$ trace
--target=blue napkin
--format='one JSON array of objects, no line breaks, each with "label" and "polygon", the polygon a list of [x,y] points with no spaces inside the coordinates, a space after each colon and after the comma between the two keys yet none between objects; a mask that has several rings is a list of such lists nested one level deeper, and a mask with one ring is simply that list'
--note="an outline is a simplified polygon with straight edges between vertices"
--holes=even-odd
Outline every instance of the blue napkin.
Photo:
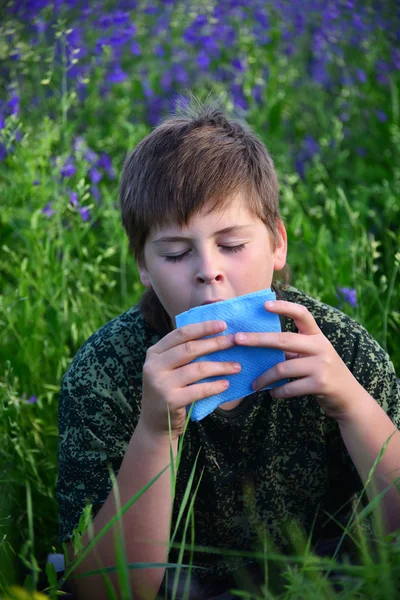
[{"label": "blue napkin", "polygon": [[[251,384],[259,376],[276,364],[285,360],[285,355],[283,351],[269,348],[241,346],[234,346],[226,350],[222,350],[199,357],[193,361],[238,361],[242,366],[242,371],[237,374],[211,377],[200,380],[204,382],[227,378],[231,385],[223,392],[198,401],[194,404],[190,419],[197,421],[201,420],[223,403],[241,398],[254,393]],[[193,308],[176,316],[176,323],[177,327],[210,320],[222,320],[226,322],[227,326],[226,330],[217,335],[226,335],[241,332],[280,332],[281,328],[279,316],[269,312],[265,309],[264,304],[267,300],[276,300],[276,295],[270,288],[261,291],[252,293],[227,300]],[[283,380],[270,385],[263,389],[271,389],[287,382]]]}]

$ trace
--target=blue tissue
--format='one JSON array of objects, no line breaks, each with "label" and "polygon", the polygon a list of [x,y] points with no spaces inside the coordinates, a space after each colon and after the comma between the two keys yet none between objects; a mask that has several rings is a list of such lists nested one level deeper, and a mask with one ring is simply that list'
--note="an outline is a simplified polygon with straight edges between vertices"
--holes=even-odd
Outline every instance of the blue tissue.
[{"label": "blue tissue", "polygon": [[[285,360],[285,355],[283,351],[270,348],[239,346],[234,346],[226,350],[222,350],[199,357],[193,361],[234,361],[238,362],[243,366],[241,372],[237,374],[205,378],[200,382],[214,381],[220,379],[227,379],[231,385],[223,392],[195,402],[191,415],[192,420],[199,421],[208,415],[220,405],[226,402],[235,400],[254,393],[251,385],[258,377],[276,364]],[[193,308],[176,316],[176,326],[180,327],[190,324],[212,320],[224,320],[228,327],[221,333],[215,335],[226,335],[241,332],[280,332],[281,328],[279,316],[269,312],[265,309],[264,304],[267,300],[276,300],[276,295],[270,288],[223,301]],[[270,384],[264,389],[271,389],[283,384],[286,380]]]}]

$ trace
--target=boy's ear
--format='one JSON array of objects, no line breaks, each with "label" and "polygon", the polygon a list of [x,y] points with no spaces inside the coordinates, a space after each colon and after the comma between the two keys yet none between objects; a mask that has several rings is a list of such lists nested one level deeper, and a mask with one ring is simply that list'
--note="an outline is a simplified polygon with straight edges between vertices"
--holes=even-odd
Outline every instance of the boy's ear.
[{"label": "boy's ear", "polygon": [[274,253],[274,270],[278,271],[282,269],[286,265],[287,249],[287,235],[285,227],[282,221],[278,218],[278,241]]},{"label": "boy's ear", "polygon": [[151,283],[150,276],[143,261],[136,260],[136,263],[140,278],[141,283],[148,289],[151,289],[152,287]]}]

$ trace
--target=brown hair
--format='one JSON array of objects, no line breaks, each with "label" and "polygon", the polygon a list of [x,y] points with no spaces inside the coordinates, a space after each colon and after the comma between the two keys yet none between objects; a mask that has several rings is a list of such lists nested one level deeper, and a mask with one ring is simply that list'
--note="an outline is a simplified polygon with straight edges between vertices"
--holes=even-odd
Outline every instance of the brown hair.
[{"label": "brown hair", "polygon": [[[236,117],[228,117],[221,105],[221,99],[210,98],[203,103],[192,94],[186,98],[181,98],[180,106],[175,113],[167,117],[148,135],[140,142],[125,160],[120,185],[120,202],[122,222],[128,237],[130,249],[139,263],[144,261],[144,246],[150,232],[169,224],[187,225],[192,217],[206,208],[209,212],[224,208],[231,198],[239,192],[244,193],[250,210],[262,220],[271,234],[273,246],[278,240],[277,222],[279,216],[279,203],[278,182],[272,159],[263,142],[247,124]],[[171,329],[169,318],[154,292],[145,292],[141,302],[141,307],[146,319],[157,328]]]}]

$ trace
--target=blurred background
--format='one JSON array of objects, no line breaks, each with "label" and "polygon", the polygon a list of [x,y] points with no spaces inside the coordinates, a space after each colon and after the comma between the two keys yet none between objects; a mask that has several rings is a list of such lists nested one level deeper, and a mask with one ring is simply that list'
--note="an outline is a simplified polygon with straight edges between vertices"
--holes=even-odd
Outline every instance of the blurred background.
[{"label": "blurred background", "polygon": [[400,293],[397,279],[400,262],[400,131],[399,124],[400,42],[400,3],[394,0],[304,0],[297,2],[280,0],[70,1],[25,0],[0,2],[0,547],[0,585],[22,581],[28,572],[37,580],[48,552],[59,550],[55,490],[57,471],[57,403],[61,379],[81,344],[102,325],[137,302],[142,290],[120,221],[118,206],[118,182],[125,156],[165,116],[183,102],[189,91],[204,99],[211,93],[224,95],[226,110],[247,120],[265,142],[274,159],[280,182],[281,210],[288,232],[291,282],[296,287],[349,314],[367,328],[391,356],[399,374]]}]

